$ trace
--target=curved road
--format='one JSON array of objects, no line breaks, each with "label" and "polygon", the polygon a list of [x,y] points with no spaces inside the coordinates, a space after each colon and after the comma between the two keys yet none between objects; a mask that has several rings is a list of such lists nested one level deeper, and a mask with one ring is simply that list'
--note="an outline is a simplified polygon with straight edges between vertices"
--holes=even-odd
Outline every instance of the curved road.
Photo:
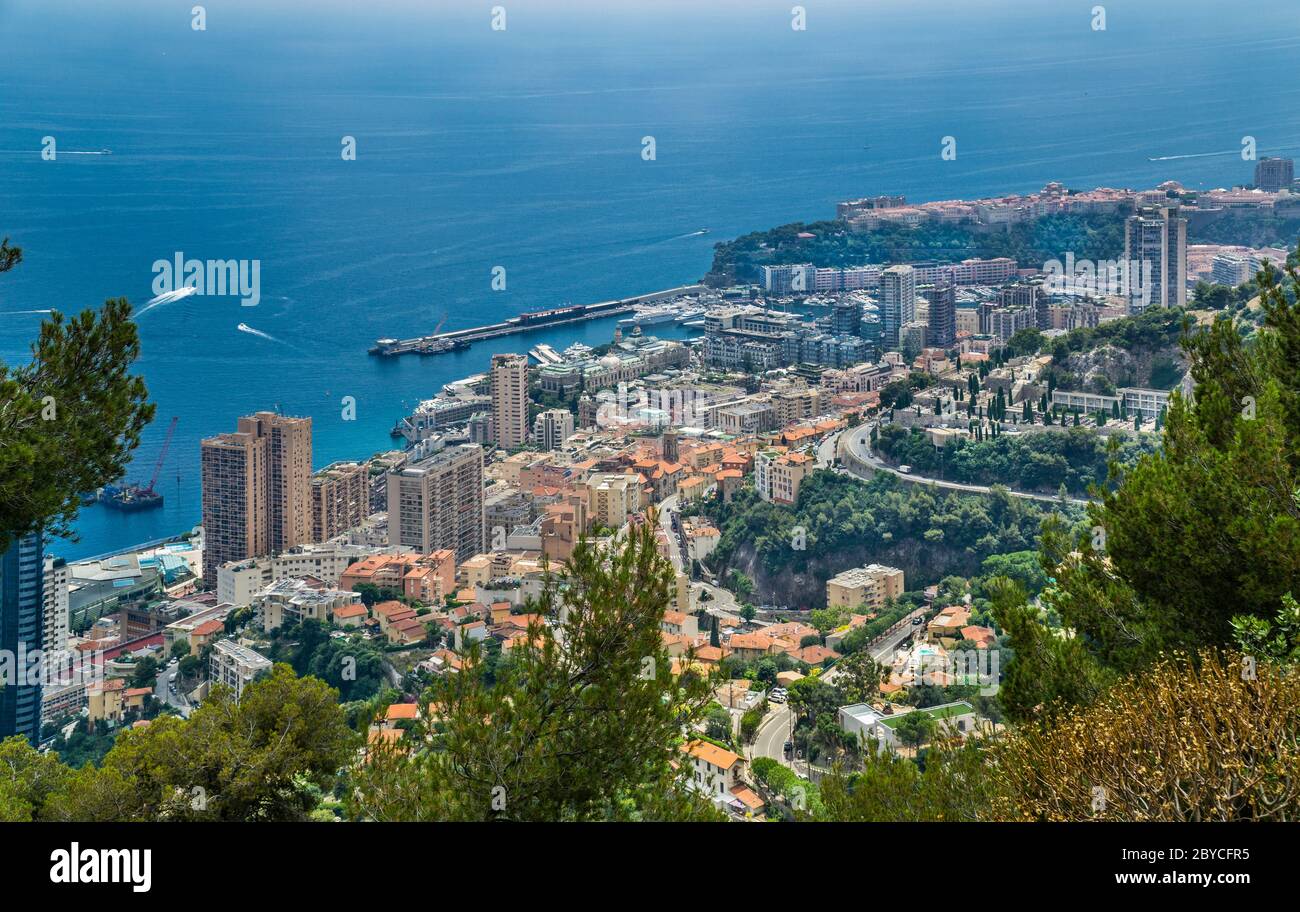
[{"label": "curved road", "polygon": [[[988,494],[992,492],[992,486],[986,486],[953,482],[901,472],[882,461],[871,452],[869,444],[870,431],[876,422],[871,422],[843,432],[837,454],[849,472],[860,478],[867,478],[876,472],[886,472],[906,482],[928,485],[962,492]],[[1055,495],[1025,492],[1003,487],[1010,496],[1050,503],[1058,503],[1060,498]],[[1066,501],[1078,505],[1087,505],[1090,500],[1069,497]]]}]

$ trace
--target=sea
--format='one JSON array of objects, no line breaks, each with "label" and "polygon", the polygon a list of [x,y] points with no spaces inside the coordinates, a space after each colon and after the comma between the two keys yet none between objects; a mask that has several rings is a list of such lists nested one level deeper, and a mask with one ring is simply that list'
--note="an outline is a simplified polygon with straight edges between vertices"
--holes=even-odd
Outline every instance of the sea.
[{"label": "sea", "polygon": [[[565,0],[311,2],[307,0],[0,0],[0,233],[25,250],[22,266],[0,278],[0,361],[23,364],[46,308],[71,313],[123,295],[139,307],[154,297],[155,262],[176,258],[258,262],[261,300],[246,307],[237,295],[193,295],[140,314],[140,371],[158,408],[127,477],[149,481],[173,416],[179,420],[157,482],[165,506],[135,515],[87,505],[76,524],[77,539],[51,542],[47,550],[75,560],[185,531],[199,521],[199,440],[234,428],[237,416],[265,409],[313,417],[316,465],[386,450],[395,421],[448,382],[486,369],[491,353],[610,341],[614,319],[490,340],[453,355],[380,359],[366,353],[375,340],[490,323],[527,310],[618,298],[692,282],[708,271],[715,242],[788,222],[832,218],[837,200],[886,193],[927,201],[1033,191],[1054,180],[1076,188],[1154,185],[1167,179],[1203,189],[1251,182],[1254,163],[1242,159],[1243,137],[1253,137],[1258,156],[1300,152],[1300,3],[1266,0],[1232,6],[1206,0],[885,0],[576,2]],[[344,396],[355,400],[355,420],[345,420]]]}]

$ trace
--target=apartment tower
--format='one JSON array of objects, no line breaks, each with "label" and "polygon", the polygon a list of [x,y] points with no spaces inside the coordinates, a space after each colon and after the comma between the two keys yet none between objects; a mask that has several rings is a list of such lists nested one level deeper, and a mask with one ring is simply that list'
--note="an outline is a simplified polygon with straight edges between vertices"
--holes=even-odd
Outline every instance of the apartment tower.
[{"label": "apartment tower", "polygon": [[0,740],[15,735],[24,735],[34,747],[40,744],[42,689],[40,677],[40,652],[43,647],[43,580],[44,576],[43,543],[38,533],[11,541],[0,555],[0,649],[9,657],[8,672],[0,682]]},{"label": "apartment tower", "polygon": [[956,295],[955,286],[950,282],[941,282],[927,290],[925,296],[929,305],[927,340],[930,346],[948,349],[956,343]]},{"label": "apartment tower", "polygon": [[882,272],[880,289],[881,295],[882,336],[881,343],[884,349],[899,349],[902,327],[915,321],[916,282],[913,267],[905,265],[890,266]]},{"label": "apartment tower", "polygon": [[338,462],[330,465],[311,477],[311,500],[312,542],[325,542],[361,525],[369,513],[369,474],[366,466],[355,462]]},{"label": "apartment tower", "polygon": [[432,440],[414,449],[409,464],[388,474],[389,544],[415,550],[424,555],[440,549],[454,550],[457,563],[485,551],[483,463],[483,448],[473,443],[442,448]]},{"label": "apartment tower", "polygon": [[285,551],[312,540],[311,462],[312,458],[311,418],[289,418],[268,411],[238,419],[237,431],[205,439],[201,442],[202,520],[204,532],[204,578],[215,583],[217,567],[226,562]]},{"label": "apartment tower", "polygon": [[1182,307],[1186,305],[1187,266],[1186,262],[1187,220],[1178,216],[1178,207],[1143,207],[1134,215],[1127,218],[1125,225],[1125,262],[1128,266],[1129,281],[1128,296],[1130,313],[1138,313],[1150,307]]},{"label": "apartment tower", "polygon": [[492,357],[490,379],[496,444],[504,449],[511,450],[522,446],[526,442],[528,413],[528,372],[527,357],[516,354],[497,354]]}]

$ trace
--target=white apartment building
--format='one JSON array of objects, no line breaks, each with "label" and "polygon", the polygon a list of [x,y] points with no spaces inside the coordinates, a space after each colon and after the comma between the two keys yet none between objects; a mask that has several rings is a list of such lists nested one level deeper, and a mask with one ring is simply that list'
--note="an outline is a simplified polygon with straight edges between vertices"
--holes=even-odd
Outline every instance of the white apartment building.
[{"label": "white apartment building", "polygon": [[209,677],[211,685],[223,684],[233,688],[237,702],[246,688],[261,671],[270,671],[274,663],[255,651],[228,639],[214,641],[210,660]]}]

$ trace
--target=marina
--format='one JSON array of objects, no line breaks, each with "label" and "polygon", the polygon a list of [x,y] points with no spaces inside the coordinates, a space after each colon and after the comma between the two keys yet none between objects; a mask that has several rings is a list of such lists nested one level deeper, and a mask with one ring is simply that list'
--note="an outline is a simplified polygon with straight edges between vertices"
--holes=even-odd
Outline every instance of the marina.
[{"label": "marina", "polygon": [[433,334],[407,339],[387,338],[379,339],[369,350],[369,354],[386,357],[408,354],[437,354],[449,351],[463,350],[474,342],[535,329],[584,321],[635,311],[641,307],[707,291],[703,285],[689,285],[633,297],[584,305],[567,305],[546,310],[527,312],[494,324],[440,333],[441,322]]}]

